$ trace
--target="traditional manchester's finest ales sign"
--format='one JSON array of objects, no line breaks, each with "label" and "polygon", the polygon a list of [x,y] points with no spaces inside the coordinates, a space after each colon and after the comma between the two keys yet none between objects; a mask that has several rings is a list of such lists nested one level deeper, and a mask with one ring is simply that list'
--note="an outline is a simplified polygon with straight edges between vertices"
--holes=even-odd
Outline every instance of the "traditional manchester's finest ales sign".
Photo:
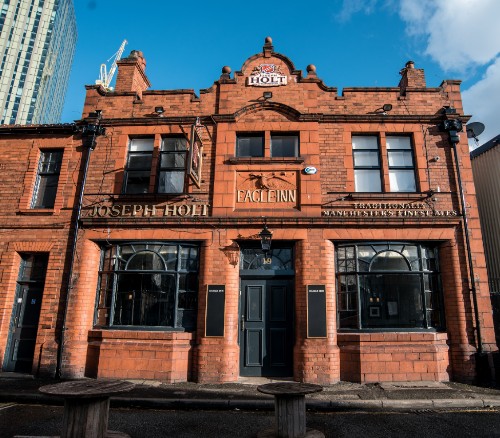
[{"label": "traditional manchester's finest ales sign", "polygon": [[391,218],[407,218],[438,217],[455,217],[460,214],[454,210],[440,210],[430,209],[428,205],[420,202],[414,203],[399,202],[375,203],[359,203],[355,202],[351,207],[344,207],[337,209],[329,209],[322,212],[323,216],[338,217],[353,217],[366,218],[370,217]]},{"label": "traditional manchester's finest ales sign", "polygon": [[297,203],[297,172],[290,172],[280,171],[278,172],[265,172],[261,173],[253,172],[238,172],[237,177],[236,204],[240,206],[244,205],[251,208],[255,206],[262,209],[262,204],[283,204],[287,206],[295,206]]},{"label": "traditional manchester's finest ales sign", "polygon": [[287,76],[282,73],[280,65],[270,64],[261,64],[254,68],[250,75],[247,79],[247,85],[252,86],[261,86],[265,87],[276,86],[280,86],[287,85]]}]

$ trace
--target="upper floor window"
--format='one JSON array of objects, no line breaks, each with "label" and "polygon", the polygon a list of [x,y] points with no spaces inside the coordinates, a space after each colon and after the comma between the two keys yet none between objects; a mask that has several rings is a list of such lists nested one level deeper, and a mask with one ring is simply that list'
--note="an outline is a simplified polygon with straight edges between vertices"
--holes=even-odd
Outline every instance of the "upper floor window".
[{"label": "upper floor window", "polygon": [[135,194],[148,193],[149,189],[154,145],[154,138],[135,138],[137,139],[130,139],[127,163],[124,180],[124,193],[131,194]]},{"label": "upper floor window", "polygon": [[[264,157],[268,156],[272,158],[283,157],[299,157],[299,135],[290,133],[271,133],[269,137],[261,133],[243,133],[237,135],[236,144],[236,157]],[[270,138],[270,144],[267,142]]]},{"label": "upper floor window", "polygon": [[297,135],[289,134],[284,135],[278,134],[272,134],[271,138],[270,157],[297,157],[299,154],[299,139]]},{"label": "upper floor window", "polygon": [[[385,143],[385,149],[382,147],[383,154],[387,153],[387,162],[381,161],[381,150],[378,137],[374,135],[354,135],[352,139],[355,191],[358,192],[416,192],[416,188],[415,167],[411,142],[410,136],[387,135]],[[388,175],[388,181],[383,178],[383,174]]]},{"label": "upper floor window", "polygon": [[264,136],[261,132],[257,134],[238,134],[237,138],[236,147],[236,157],[264,157]]},{"label": "upper floor window", "polygon": [[411,142],[410,137],[400,136],[387,136],[386,141],[387,155],[388,157],[390,192],[416,192],[415,172]]},{"label": "upper floor window", "polygon": [[[158,193],[183,193],[185,188],[185,178],[187,147],[187,141],[185,137],[163,137],[158,159],[154,153],[154,137],[148,138],[138,138],[130,140],[126,169],[125,171],[123,192],[127,194],[140,194],[151,193],[155,186]],[[151,179],[153,169],[158,169],[158,175],[157,182]]]},{"label": "upper floor window", "polygon": [[158,193],[183,193],[184,189],[187,147],[187,140],[183,137],[165,137],[162,141],[160,156],[160,166],[158,188]]},{"label": "upper floor window", "polygon": [[40,152],[40,158],[38,166],[36,181],[32,199],[31,208],[53,208],[54,206],[57,190],[62,159],[63,154],[63,150],[46,150]]},{"label": "upper floor window", "polygon": [[378,139],[376,136],[353,136],[352,141],[354,168],[354,174],[355,188],[356,192],[382,192],[381,177],[381,170]]}]

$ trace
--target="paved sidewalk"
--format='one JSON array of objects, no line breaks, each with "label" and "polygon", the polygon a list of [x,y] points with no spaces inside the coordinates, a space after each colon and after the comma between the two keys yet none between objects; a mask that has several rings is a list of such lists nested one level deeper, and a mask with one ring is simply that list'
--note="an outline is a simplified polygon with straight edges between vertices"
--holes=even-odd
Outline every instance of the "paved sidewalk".
[{"label": "paved sidewalk", "polygon": [[[333,385],[325,386],[322,392],[306,397],[308,408],[322,411],[337,410],[393,409],[424,409],[500,407],[500,390],[456,383],[412,382],[369,384],[360,384],[344,382]],[[162,409],[209,409],[272,410],[274,406],[272,397],[259,393],[256,388],[260,384],[273,382],[273,380],[255,378],[257,379],[243,379],[237,383],[215,384],[203,384],[189,383],[167,384],[158,381],[130,380],[137,385],[132,391],[111,399],[111,407],[136,407]],[[54,379],[39,379],[15,373],[0,373],[0,403],[21,403],[62,404],[63,400],[43,395],[37,391],[40,386],[57,383]]]}]

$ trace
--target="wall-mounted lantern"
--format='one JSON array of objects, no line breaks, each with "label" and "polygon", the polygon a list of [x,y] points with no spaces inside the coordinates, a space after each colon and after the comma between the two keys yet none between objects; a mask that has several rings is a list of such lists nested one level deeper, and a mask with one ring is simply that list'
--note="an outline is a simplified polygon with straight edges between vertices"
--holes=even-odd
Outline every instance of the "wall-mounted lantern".
[{"label": "wall-mounted lantern", "polygon": [[264,227],[259,234],[261,242],[261,248],[264,254],[264,263],[266,264],[270,263],[270,258],[268,255],[271,248],[272,234],[272,232],[267,228],[267,224],[264,224]]}]

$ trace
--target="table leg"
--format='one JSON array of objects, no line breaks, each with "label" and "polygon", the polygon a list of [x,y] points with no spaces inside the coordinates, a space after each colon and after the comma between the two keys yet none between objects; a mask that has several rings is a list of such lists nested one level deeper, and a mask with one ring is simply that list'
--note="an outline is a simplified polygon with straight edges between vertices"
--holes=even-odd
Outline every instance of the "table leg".
[{"label": "table leg", "polygon": [[66,399],[65,403],[63,421],[63,428],[61,438],[105,438],[107,431],[109,408],[109,397],[104,398],[76,399]]},{"label": "table leg", "polygon": [[275,411],[276,427],[277,437],[292,438],[304,437],[306,434],[306,413],[305,396],[300,395],[298,396],[275,396]]}]

